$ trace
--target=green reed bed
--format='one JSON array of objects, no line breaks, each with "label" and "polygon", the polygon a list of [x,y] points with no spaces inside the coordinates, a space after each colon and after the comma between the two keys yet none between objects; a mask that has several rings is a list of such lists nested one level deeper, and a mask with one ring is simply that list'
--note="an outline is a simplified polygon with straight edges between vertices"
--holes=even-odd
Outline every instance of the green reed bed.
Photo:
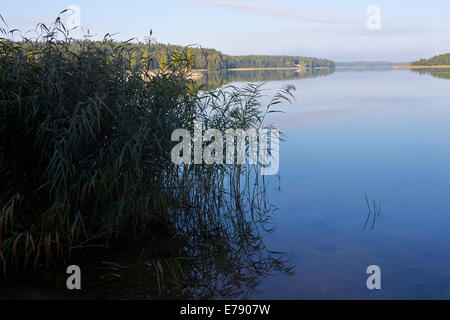
[{"label": "green reed bed", "polygon": [[[58,18],[52,26],[37,25],[38,36],[13,41],[14,32],[1,28],[0,51],[0,270],[3,277],[43,266],[66,264],[72,256],[93,248],[111,247],[119,241],[135,242],[160,234],[161,227],[188,240],[211,233],[235,240],[230,234],[231,230],[238,230],[238,237],[253,237],[254,210],[265,213],[263,190],[252,190],[252,198],[235,188],[230,192],[229,185],[251,176],[250,169],[225,165],[176,165],[171,162],[170,151],[174,144],[170,139],[172,131],[178,128],[193,130],[193,119],[202,120],[207,128],[239,128],[260,127],[269,108],[290,95],[290,87],[278,93],[266,109],[258,102],[262,91],[258,85],[212,92],[199,91],[186,74],[191,62],[182,54],[175,54],[163,70],[153,71],[152,57],[144,56],[132,42],[116,42],[108,35],[101,41],[71,39]],[[249,210],[253,213],[251,218],[242,218]],[[147,265],[158,266],[154,260]],[[262,246],[256,242],[251,246]]]}]

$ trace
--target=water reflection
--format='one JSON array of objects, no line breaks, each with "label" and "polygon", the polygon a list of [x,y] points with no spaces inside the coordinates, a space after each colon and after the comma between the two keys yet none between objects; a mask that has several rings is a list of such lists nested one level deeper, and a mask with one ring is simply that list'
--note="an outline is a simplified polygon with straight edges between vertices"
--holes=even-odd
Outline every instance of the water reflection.
[{"label": "water reflection", "polygon": [[312,68],[308,69],[297,70],[293,69],[265,70],[254,70],[232,71],[226,71],[210,72],[206,73],[204,77],[197,81],[198,84],[209,90],[213,90],[229,83],[236,82],[263,82],[281,80],[293,80],[297,79],[321,77],[333,74],[336,69],[328,68]]},{"label": "water reflection", "polygon": [[367,72],[380,72],[393,71],[397,70],[394,67],[390,66],[375,66],[377,67],[371,66],[345,66],[341,67],[336,67],[336,72],[362,72],[366,73]]},{"label": "water reflection", "polygon": [[450,68],[429,68],[425,69],[409,69],[412,71],[418,73],[422,75],[428,74],[436,78],[443,79],[450,79]]},{"label": "water reflection", "polygon": [[[264,280],[255,299],[372,299],[376,298],[395,299],[448,299],[450,295],[450,278],[448,273],[450,240],[449,198],[450,190],[450,172],[448,164],[450,160],[450,120],[448,80],[403,69],[394,69],[383,72],[342,72],[337,67],[336,72],[330,77],[295,83],[300,93],[296,102],[299,107],[287,111],[285,131],[288,139],[280,151],[282,162],[279,169],[283,180],[283,191],[276,200],[281,207],[275,219],[277,226],[276,237],[270,241],[292,254],[297,271],[295,276]],[[370,264],[379,265],[383,271],[382,290],[367,290],[365,271]],[[369,217],[365,191],[370,204],[372,200],[381,201],[381,214],[374,215],[372,204]],[[439,74],[446,70],[431,70]]]},{"label": "water reflection", "polygon": [[[277,273],[289,274],[292,270],[284,254],[269,250],[263,240],[264,235],[273,231],[271,219],[277,207],[270,203],[266,191],[269,183],[264,176],[259,176],[259,169],[255,166],[234,167],[213,169],[207,174],[195,176],[200,177],[204,176],[206,180],[196,184],[198,193],[189,195],[191,206],[183,208],[179,206],[171,212],[171,219],[175,224],[174,228],[168,231],[166,236],[155,237],[147,246],[111,257],[114,263],[104,262],[102,270],[105,283],[99,287],[97,281],[90,282],[96,292],[103,298],[178,299],[246,299],[265,276]],[[211,188],[210,179],[214,179],[221,188]],[[98,273],[91,278],[99,277]],[[112,283],[116,288],[111,288]],[[189,168],[195,170],[199,168]]]},{"label": "water reflection", "polygon": [[[379,217],[381,213],[381,202],[378,202],[374,200],[370,201],[366,193],[365,195],[365,201],[367,205],[368,211],[368,212],[363,229],[365,229],[370,225],[370,229],[373,230],[375,226],[376,221]],[[371,220],[370,224],[369,221],[369,220]]]}]

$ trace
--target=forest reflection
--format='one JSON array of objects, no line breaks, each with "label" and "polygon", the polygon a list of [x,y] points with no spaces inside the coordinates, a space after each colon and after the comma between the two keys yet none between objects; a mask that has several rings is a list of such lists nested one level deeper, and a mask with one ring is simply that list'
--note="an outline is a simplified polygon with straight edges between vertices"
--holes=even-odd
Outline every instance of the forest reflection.
[{"label": "forest reflection", "polygon": [[427,74],[432,76],[436,78],[443,79],[450,79],[450,68],[428,68],[424,69],[410,69],[411,71],[416,72],[422,75],[426,75]]},{"label": "forest reflection", "polygon": [[311,78],[327,76],[335,72],[335,68],[310,68],[301,70],[289,69],[267,70],[238,70],[234,71],[232,70],[212,72],[205,73],[203,77],[197,81],[197,84],[208,90],[213,90],[221,87],[227,84],[235,82],[263,82],[281,80],[291,80],[307,78]]}]

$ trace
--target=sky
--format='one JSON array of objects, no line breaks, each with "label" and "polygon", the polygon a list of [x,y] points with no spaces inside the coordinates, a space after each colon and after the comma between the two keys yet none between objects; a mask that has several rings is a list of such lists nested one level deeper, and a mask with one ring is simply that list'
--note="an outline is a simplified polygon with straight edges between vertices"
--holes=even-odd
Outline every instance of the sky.
[{"label": "sky", "polygon": [[[99,40],[107,33],[114,34],[116,40],[127,40],[134,37],[143,42],[152,29],[152,38],[159,42],[184,45],[196,45],[206,48],[214,48],[231,55],[261,54],[276,55],[296,55],[328,58],[338,61],[383,61],[406,62],[450,52],[450,1],[446,0],[387,0],[340,0],[295,1],[291,0],[147,0],[109,1],[101,0],[3,1],[0,7],[0,13],[10,29],[33,30],[38,22],[50,23],[66,8],[75,8],[60,15],[65,24],[82,26],[70,32],[72,37],[80,37],[87,31]],[[376,8],[368,11],[372,5]]]}]

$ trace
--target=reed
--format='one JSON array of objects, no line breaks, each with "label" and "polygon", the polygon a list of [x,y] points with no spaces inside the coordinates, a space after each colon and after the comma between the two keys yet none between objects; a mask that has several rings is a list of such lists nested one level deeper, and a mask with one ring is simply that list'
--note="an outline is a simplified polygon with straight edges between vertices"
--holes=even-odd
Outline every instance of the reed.
[{"label": "reed", "polygon": [[[178,128],[192,129],[194,119],[203,119],[206,126],[216,128],[259,127],[270,108],[291,95],[292,87],[282,89],[267,106],[262,107],[259,101],[262,88],[253,85],[243,88],[230,88],[212,92],[199,91],[187,75],[191,63],[184,53],[176,53],[162,71],[154,71],[152,58],[140,53],[138,48],[127,42],[115,42],[109,34],[101,41],[92,41],[88,35],[82,40],[72,39],[58,17],[52,26],[38,24],[36,37],[13,41],[12,35],[18,31],[0,28],[0,186],[0,270],[5,278],[12,270],[19,273],[42,266],[54,266],[69,261],[74,255],[96,247],[108,247],[117,241],[138,241],[158,234],[162,226],[174,234],[182,234],[187,237],[194,232],[193,226],[212,226],[220,220],[232,228],[249,228],[239,215],[223,220],[217,210],[230,214],[230,210],[219,209],[225,194],[233,198],[242,216],[241,191],[224,187],[224,181],[229,177],[231,185],[245,176],[244,171],[232,175],[228,166],[176,165],[170,161],[171,133]],[[147,267],[157,268],[158,280],[162,276],[161,263],[148,261]],[[257,200],[245,207],[255,215]],[[180,271],[178,267],[170,272],[176,275]],[[245,235],[245,229],[240,229],[239,235]]]}]

